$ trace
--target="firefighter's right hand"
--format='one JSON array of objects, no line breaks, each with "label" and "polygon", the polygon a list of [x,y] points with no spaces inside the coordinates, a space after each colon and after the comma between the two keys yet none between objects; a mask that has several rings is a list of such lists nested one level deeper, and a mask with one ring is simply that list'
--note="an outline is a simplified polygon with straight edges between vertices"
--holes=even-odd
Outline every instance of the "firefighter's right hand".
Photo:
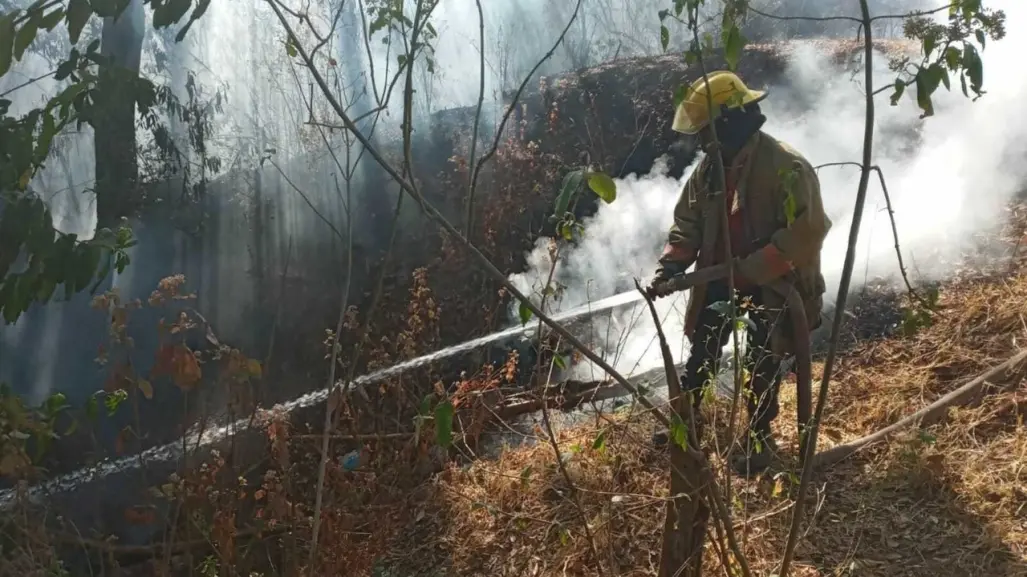
[{"label": "firefighter's right hand", "polygon": [[652,280],[647,288],[647,292],[650,298],[659,298],[661,295],[655,289],[656,285],[665,282],[670,279],[685,273],[690,264],[674,261],[664,261],[659,264]]}]

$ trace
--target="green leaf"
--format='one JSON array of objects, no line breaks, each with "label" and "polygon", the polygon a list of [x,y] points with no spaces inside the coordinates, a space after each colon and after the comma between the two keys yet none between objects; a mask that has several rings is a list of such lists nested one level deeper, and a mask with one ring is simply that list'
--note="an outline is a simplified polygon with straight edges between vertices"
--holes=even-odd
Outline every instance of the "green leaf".
[{"label": "green leaf", "polygon": [[932,91],[930,87],[930,80],[928,79],[924,69],[920,70],[915,79],[918,105],[923,112],[921,118],[932,117],[934,113],[933,102],[931,97]]},{"label": "green leaf", "polygon": [[980,95],[983,83],[983,63],[978,52],[971,44],[967,43],[964,48],[962,63],[970,82],[970,88],[976,94]]},{"label": "green leaf", "polygon": [[891,106],[898,106],[901,99],[902,101],[902,96],[906,91],[906,83],[901,78],[897,78],[895,85],[895,91],[891,92]]},{"label": "green leaf", "polygon": [[454,407],[448,399],[436,406],[434,413],[435,419],[436,442],[444,448],[448,448],[452,444],[453,432],[453,421]]},{"label": "green leaf", "polygon": [[568,210],[572,199],[577,193],[580,188],[585,175],[582,170],[575,170],[570,172],[564,177],[560,192],[557,198],[553,215],[561,219]]},{"label": "green leaf", "polygon": [[739,317],[737,321],[736,332],[744,332],[745,330],[749,330],[754,332],[757,331],[757,327],[755,323],[752,319],[747,316],[742,316],[744,317]]},{"label": "green leaf", "polygon": [[669,44],[670,37],[669,33],[669,29],[665,26],[661,24],[660,33],[660,38],[661,44],[663,51],[666,51]]},{"label": "green leaf", "polygon": [[606,434],[607,432],[604,428],[595,439],[592,445],[593,450],[601,453],[605,451],[606,443]]},{"label": "green leaf", "polygon": [[956,70],[959,68],[961,59],[961,54],[958,48],[951,46],[945,50],[944,57],[947,67],[951,70]]},{"label": "green leaf", "polygon": [[523,327],[531,318],[533,314],[531,310],[524,301],[521,301],[519,305],[518,315]]},{"label": "green leaf", "polygon": [[94,277],[102,257],[102,247],[91,245],[85,245],[80,254],[75,271],[75,275],[72,289],[77,292],[87,288]]},{"label": "green leaf", "polygon": [[166,26],[179,22],[188,12],[191,5],[191,0],[168,0],[165,6],[166,13],[163,18],[162,22]]},{"label": "green leaf", "polygon": [[669,16],[669,10],[667,9],[663,9],[658,12],[658,16],[661,23]]},{"label": "green leaf", "polygon": [[985,48],[986,42],[986,38],[985,34],[983,30],[978,30],[975,32],[975,36],[982,49]]},{"label": "green leaf", "polygon": [[5,75],[10,68],[13,61],[13,45],[15,33],[14,19],[16,15],[16,11],[0,17],[0,76]]},{"label": "green leaf", "polygon": [[725,59],[730,70],[736,70],[745,44],[745,41],[740,32],[737,26],[733,25],[728,29],[725,41]]},{"label": "green leaf", "polygon": [[671,440],[682,449],[687,450],[688,446],[687,433],[687,426],[682,420],[680,416],[675,413],[673,416],[670,431],[669,431]]},{"label": "green leaf", "polygon": [[796,218],[797,204],[794,192],[788,191],[783,202],[783,207],[787,225],[789,227],[793,224]]},{"label": "green leaf", "polygon": [[37,302],[44,303],[49,302],[56,288],[56,284],[52,278],[45,276],[40,280],[42,281],[35,297]]},{"label": "green leaf", "polygon": [[607,204],[611,203],[616,199],[617,191],[616,185],[613,179],[605,173],[599,172],[591,172],[588,176],[588,187]]},{"label": "green leaf", "polygon": [[52,417],[68,408],[67,397],[62,393],[58,392],[49,396],[44,403],[44,409],[48,416]]},{"label": "green leaf", "polygon": [[77,44],[81,34],[87,22],[92,14],[92,10],[88,0],[69,0],[66,17],[68,24],[69,38],[72,44]]},{"label": "green leaf", "polygon": [[922,46],[925,58],[929,58],[932,52],[936,46],[937,38],[935,34],[928,34],[923,38]]},{"label": "green leaf", "polygon": [[108,416],[114,416],[116,413],[119,407],[128,397],[127,392],[123,389],[118,389],[106,395],[104,399],[104,403]]},{"label": "green leaf", "polygon": [[34,16],[29,18],[25,24],[18,31],[14,41],[13,50],[15,59],[20,61],[23,56],[25,51],[35,38],[38,31],[40,21],[38,17]]},{"label": "green leaf", "polygon": [[554,355],[553,362],[556,367],[561,370],[566,370],[567,367],[566,362],[561,355]]},{"label": "green leaf", "polygon": [[722,316],[727,317],[731,317],[731,305],[727,300],[722,300],[710,304],[707,308],[713,311]]},{"label": "green leaf", "polygon": [[65,15],[65,12],[63,8],[58,8],[45,16],[41,19],[40,26],[48,31],[52,31],[63,19]]},{"label": "green leaf", "polygon": [[286,42],[286,51],[289,57],[295,57],[299,54],[296,46],[292,40],[291,35]]},{"label": "green leaf", "polygon": [[573,221],[567,220],[565,219],[559,223],[557,228],[559,233],[561,237],[568,241],[573,240]]},{"label": "green leaf", "polygon": [[86,402],[85,410],[87,418],[91,421],[95,420],[98,414],[98,404],[97,399],[95,394],[89,396]]},{"label": "green leaf", "polygon": [[689,86],[685,85],[680,85],[675,89],[673,97],[673,105],[675,110],[684,102],[688,95]]},{"label": "green leaf", "polygon": [[785,198],[783,202],[783,210],[786,220],[787,226],[790,227],[794,222],[796,218],[798,208],[794,192],[798,176],[798,168],[793,167],[780,170],[778,175],[781,180],[782,189],[785,194]]},{"label": "green leaf", "polygon": [[43,114],[43,119],[42,128],[34,152],[36,161],[41,163],[46,159],[49,154],[52,141],[57,132],[55,121],[51,112],[45,111]]}]

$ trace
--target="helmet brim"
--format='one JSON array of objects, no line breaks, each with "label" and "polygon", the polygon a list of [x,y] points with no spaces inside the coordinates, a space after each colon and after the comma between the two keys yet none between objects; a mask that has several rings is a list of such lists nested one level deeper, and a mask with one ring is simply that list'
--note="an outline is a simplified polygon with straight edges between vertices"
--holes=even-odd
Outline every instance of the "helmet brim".
[{"label": "helmet brim", "polygon": [[[687,135],[694,135],[701,131],[708,124],[709,119],[701,123],[696,124],[691,121],[685,111],[684,102],[675,110],[675,116],[672,125],[672,130],[679,133]],[[753,90],[749,89],[742,101],[743,106],[760,102],[768,96],[768,91],[762,90]]]}]

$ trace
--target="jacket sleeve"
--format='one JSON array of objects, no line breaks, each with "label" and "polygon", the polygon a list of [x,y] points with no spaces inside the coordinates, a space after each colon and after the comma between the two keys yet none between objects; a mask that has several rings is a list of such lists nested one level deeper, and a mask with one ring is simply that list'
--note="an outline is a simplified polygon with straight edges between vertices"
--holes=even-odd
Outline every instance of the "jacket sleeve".
[{"label": "jacket sleeve", "polygon": [[806,266],[812,262],[819,253],[831,225],[824,211],[821,197],[819,180],[815,172],[808,163],[796,160],[787,171],[779,175],[779,183],[776,188],[778,198],[782,200],[786,226],[773,233],[768,244],[740,261],[738,271],[751,282],[760,285],[773,281],[794,269]]},{"label": "jacket sleeve", "polygon": [[673,213],[673,224],[670,229],[667,243],[659,260],[661,264],[671,262],[687,267],[694,263],[697,258],[702,236],[702,217],[701,202],[706,193],[701,175],[704,171],[705,162],[702,162],[695,170],[683,187]]}]

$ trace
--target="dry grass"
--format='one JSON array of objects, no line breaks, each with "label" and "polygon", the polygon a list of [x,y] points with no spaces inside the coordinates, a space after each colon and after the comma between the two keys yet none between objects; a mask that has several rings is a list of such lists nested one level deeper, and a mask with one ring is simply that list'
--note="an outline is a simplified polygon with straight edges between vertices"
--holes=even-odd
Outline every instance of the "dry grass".
[{"label": "dry grass", "polygon": [[[987,398],[981,406],[952,410],[946,422],[921,431],[909,431],[886,445],[873,448],[834,467],[816,480],[795,575],[1027,576],[1027,438],[1022,415],[1027,406],[1027,393],[1021,383],[1010,392]],[[566,482],[547,443],[507,450],[497,459],[450,466],[420,496],[417,521],[394,534],[390,563],[403,575],[594,575],[595,566]],[[842,355],[831,392],[821,447],[868,434],[920,408],[1003,359],[1027,342],[1027,269],[1019,264],[1002,276],[967,270],[944,286],[934,324],[914,336],[859,343]],[[560,447],[589,517],[606,575],[653,575],[657,564],[668,471],[667,455],[651,446],[652,421],[625,413],[598,417],[593,423],[560,432]],[[783,458],[777,470],[754,480],[732,479],[734,516],[755,574],[771,575],[783,549],[795,486],[794,462],[793,387],[785,387],[780,432]],[[710,574],[725,574],[715,550],[706,555]]]}]

